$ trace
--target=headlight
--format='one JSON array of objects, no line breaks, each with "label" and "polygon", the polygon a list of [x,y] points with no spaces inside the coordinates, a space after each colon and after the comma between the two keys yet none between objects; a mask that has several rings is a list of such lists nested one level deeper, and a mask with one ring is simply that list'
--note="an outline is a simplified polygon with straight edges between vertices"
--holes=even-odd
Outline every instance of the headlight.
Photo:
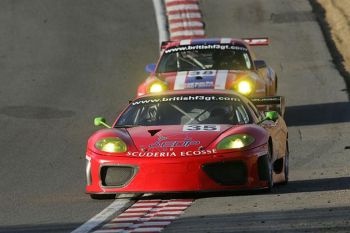
[{"label": "headlight", "polygon": [[236,90],[240,93],[244,95],[248,95],[252,93],[253,89],[253,84],[250,82],[246,80],[244,80],[240,81],[237,85]]},{"label": "headlight", "polygon": [[127,146],[124,141],[123,141],[119,138],[105,138],[100,140],[95,143],[95,147],[99,150],[106,152],[115,153],[122,153],[127,151]]},{"label": "headlight", "polygon": [[166,84],[159,82],[155,82],[151,84],[149,90],[150,93],[159,93],[167,90],[167,88]]},{"label": "headlight", "polygon": [[219,150],[233,149],[237,149],[245,147],[251,144],[255,141],[254,137],[251,136],[246,134],[234,134],[236,135],[231,135],[225,138],[218,143],[217,148]]}]

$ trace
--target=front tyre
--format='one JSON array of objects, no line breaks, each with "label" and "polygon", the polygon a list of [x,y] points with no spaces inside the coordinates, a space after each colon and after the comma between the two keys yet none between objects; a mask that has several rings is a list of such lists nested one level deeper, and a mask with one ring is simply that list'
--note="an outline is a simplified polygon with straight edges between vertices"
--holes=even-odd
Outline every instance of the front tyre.
[{"label": "front tyre", "polygon": [[272,191],[273,185],[273,170],[272,161],[271,146],[269,146],[269,148],[268,153],[262,156],[258,159],[259,175],[260,180],[266,181],[267,185],[263,188],[264,190],[264,192],[268,192]]},{"label": "front tyre", "polygon": [[284,178],[285,178],[283,182],[281,183],[283,184],[287,184],[289,180],[289,151],[288,140],[286,143],[286,153],[284,159],[284,165],[283,163],[284,169]]},{"label": "front tyre", "polygon": [[273,171],[272,160],[272,156],[269,148],[268,161],[268,184],[267,191],[270,192],[272,191],[274,183],[273,180]]}]

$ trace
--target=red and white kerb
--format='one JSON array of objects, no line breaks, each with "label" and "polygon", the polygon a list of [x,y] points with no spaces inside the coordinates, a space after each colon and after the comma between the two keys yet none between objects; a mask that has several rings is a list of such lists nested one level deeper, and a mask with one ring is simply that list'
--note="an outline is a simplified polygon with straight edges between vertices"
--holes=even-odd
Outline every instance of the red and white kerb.
[{"label": "red and white kerb", "polygon": [[180,215],[192,204],[193,200],[191,199],[181,199],[163,200],[157,199],[159,200],[141,200],[137,202],[124,212],[118,216],[114,218],[109,222],[93,233],[109,233],[124,232],[122,233],[131,232],[148,232],[146,233],[155,232],[160,232]]},{"label": "red and white kerb", "polygon": [[187,39],[194,38],[203,38],[205,35],[204,24],[202,19],[202,15],[199,6],[199,0],[165,0],[165,6],[168,20],[170,39],[171,41]]}]

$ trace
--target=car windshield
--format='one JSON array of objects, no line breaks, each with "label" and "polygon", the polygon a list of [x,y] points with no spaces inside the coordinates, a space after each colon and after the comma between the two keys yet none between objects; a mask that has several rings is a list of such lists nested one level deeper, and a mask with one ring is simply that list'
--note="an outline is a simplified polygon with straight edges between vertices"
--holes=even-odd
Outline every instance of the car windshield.
[{"label": "car windshield", "polygon": [[252,122],[244,103],[239,97],[232,95],[172,95],[170,96],[157,96],[141,98],[131,103],[127,109],[119,118],[115,127],[126,125],[141,125],[145,126],[162,125],[175,125],[198,124],[246,124]]},{"label": "car windshield", "polygon": [[170,48],[164,51],[157,68],[157,73],[171,72],[201,70],[252,70],[252,64],[247,48],[239,46],[229,45],[190,45],[186,46],[181,46]]}]

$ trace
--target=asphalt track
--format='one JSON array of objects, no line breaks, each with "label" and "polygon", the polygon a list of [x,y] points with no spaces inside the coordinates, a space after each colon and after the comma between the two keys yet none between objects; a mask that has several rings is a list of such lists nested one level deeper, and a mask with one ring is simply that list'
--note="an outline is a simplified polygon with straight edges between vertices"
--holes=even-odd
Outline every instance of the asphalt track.
[{"label": "asphalt track", "polygon": [[[92,201],[84,193],[84,154],[86,139],[93,130],[92,120],[95,115],[103,115],[110,121],[134,94],[138,83],[146,76],[143,70],[144,65],[155,60],[158,54],[158,34],[151,1],[33,1],[5,1],[0,1],[0,149],[0,232],[70,232],[106,207],[111,201]],[[286,186],[277,186],[272,194],[243,193],[218,193],[195,195],[175,195],[175,197],[193,197],[198,198],[179,219],[166,228],[165,232],[350,232],[350,163],[349,159],[350,151],[350,109],[345,84],[334,65],[308,1],[265,0],[259,1],[202,0],[201,5],[208,36],[246,37],[253,36],[269,36],[272,42],[270,47],[256,49],[259,58],[263,58],[275,68],[279,77],[279,94],[287,97],[286,119],[289,126],[289,139],[291,155],[290,168],[291,182]]]},{"label": "asphalt track", "polygon": [[36,0],[10,1],[2,0],[0,4],[0,130],[0,146],[1,150],[0,163],[0,232],[70,232],[106,207],[111,201],[93,201],[84,193],[85,173],[85,150],[87,137],[96,129],[93,125],[93,118],[97,115],[105,116],[109,122],[114,120],[117,112],[128,104],[128,100],[134,96],[138,85],[146,76],[144,65],[154,61],[158,55],[158,34],[152,1],[106,1]]}]

